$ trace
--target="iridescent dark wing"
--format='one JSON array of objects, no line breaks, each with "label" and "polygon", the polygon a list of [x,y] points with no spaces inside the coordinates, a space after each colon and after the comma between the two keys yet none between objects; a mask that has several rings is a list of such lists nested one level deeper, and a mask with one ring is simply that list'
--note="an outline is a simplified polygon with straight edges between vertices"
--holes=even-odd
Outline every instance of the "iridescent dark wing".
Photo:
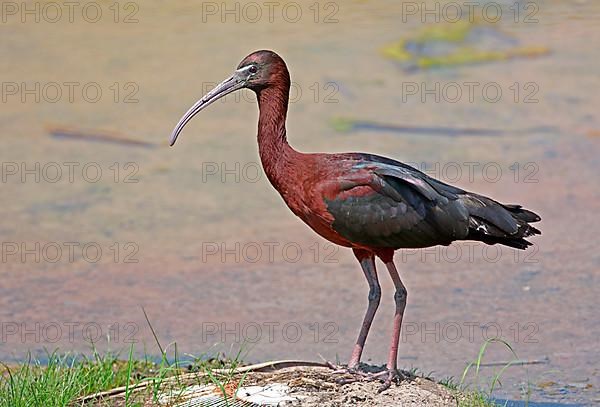
[{"label": "iridescent dark wing", "polygon": [[340,189],[333,199],[325,199],[327,209],[334,219],[332,226],[336,232],[351,241],[371,247],[406,248],[415,248],[449,244],[453,241],[466,239],[481,240],[487,243],[502,243],[521,248],[524,241],[519,238],[538,232],[526,222],[540,220],[537,215],[513,205],[504,205],[485,197],[470,193],[439,181],[405,164],[380,156],[355,153],[347,156],[352,162],[350,169],[339,180]]}]

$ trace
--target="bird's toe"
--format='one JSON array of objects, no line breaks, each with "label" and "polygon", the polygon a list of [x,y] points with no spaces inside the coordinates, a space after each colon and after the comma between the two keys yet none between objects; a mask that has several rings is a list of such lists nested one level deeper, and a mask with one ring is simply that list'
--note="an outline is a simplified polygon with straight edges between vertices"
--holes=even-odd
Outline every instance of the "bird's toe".
[{"label": "bird's toe", "polygon": [[389,369],[385,371],[378,374],[379,378],[383,380],[382,386],[378,389],[379,394],[380,393],[390,388],[391,384],[394,383],[399,384],[405,377],[396,369]]}]

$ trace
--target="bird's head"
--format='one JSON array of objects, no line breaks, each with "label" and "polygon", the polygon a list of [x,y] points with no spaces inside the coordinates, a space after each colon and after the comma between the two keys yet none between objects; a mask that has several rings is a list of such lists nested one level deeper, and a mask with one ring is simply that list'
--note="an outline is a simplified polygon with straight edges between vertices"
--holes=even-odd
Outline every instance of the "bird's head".
[{"label": "bird's head", "polygon": [[262,90],[280,83],[289,88],[290,82],[288,70],[282,58],[273,51],[261,50],[252,53],[244,58],[240,63],[232,75],[223,81],[215,87],[194,104],[181,118],[171,134],[170,145],[173,146],[185,125],[200,111],[217,100],[239,89],[247,88],[252,90],[259,95]]}]

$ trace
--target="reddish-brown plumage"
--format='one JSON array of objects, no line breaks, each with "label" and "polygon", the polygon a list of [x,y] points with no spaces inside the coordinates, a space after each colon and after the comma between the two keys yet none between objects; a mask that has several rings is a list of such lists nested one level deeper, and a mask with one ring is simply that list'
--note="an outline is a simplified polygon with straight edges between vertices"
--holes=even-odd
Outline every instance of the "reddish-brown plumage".
[{"label": "reddish-brown plumage", "polygon": [[456,240],[477,240],[490,244],[498,243],[522,249],[531,244],[523,238],[541,233],[528,223],[540,220],[537,215],[516,205],[503,205],[493,200],[440,182],[402,163],[383,157],[361,153],[323,154],[307,154],[296,151],[287,142],[285,125],[290,87],[290,77],[284,61],[272,51],[257,51],[244,58],[232,76],[224,81],[195,104],[182,118],[172,133],[171,146],[187,122],[198,112],[222,96],[242,88],[252,89],[257,95],[259,110],[258,132],[257,136],[261,163],[269,180],[291,210],[316,232],[333,243],[352,248],[369,284],[369,305],[348,367],[353,369],[358,366],[368,331],[379,303],[380,291],[374,260],[376,255],[385,263],[396,288],[395,301],[394,331],[387,365],[388,371],[387,386],[395,376],[399,335],[407,294],[393,262],[394,250],[401,248],[447,245]]},{"label": "reddish-brown plumage", "polygon": [[[336,244],[348,247],[362,247],[345,238],[332,228],[333,217],[327,210],[324,198],[334,199],[341,194],[340,176],[348,172],[349,164],[342,165],[343,154],[306,154],[297,151],[290,146],[287,140],[285,125],[290,85],[289,73],[282,61],[276,61],[274,70],[268,87],[257,92],[259,110],[258,133],[257,137],[261,162],[268,179],[280,194],[290,209],[317,233]],[[366,187],[363,191],[357,190],[345,194],[366,194],[371,192]],[[239,66],[243,66],[249,62],[244,60]],[[256,57],[252,57],[248,60],[255,61]],[[364,177],[370,176],[365,172]]]}]

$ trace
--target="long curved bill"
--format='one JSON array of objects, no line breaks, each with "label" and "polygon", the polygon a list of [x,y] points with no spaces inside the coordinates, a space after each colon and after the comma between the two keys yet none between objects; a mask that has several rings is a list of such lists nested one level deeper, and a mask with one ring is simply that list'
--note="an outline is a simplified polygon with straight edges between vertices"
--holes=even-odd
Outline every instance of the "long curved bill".
[{"label": "long curved bill", "polygon": [[175,127],[171,135],[169,144],[173,147],[179,135],[187,123],[199,112],[209,105],[228,94],[244,87],[244,81],[238,76],[236,71],[236,73],[222,82],[205,95],[199,100],[184,114]]}]

